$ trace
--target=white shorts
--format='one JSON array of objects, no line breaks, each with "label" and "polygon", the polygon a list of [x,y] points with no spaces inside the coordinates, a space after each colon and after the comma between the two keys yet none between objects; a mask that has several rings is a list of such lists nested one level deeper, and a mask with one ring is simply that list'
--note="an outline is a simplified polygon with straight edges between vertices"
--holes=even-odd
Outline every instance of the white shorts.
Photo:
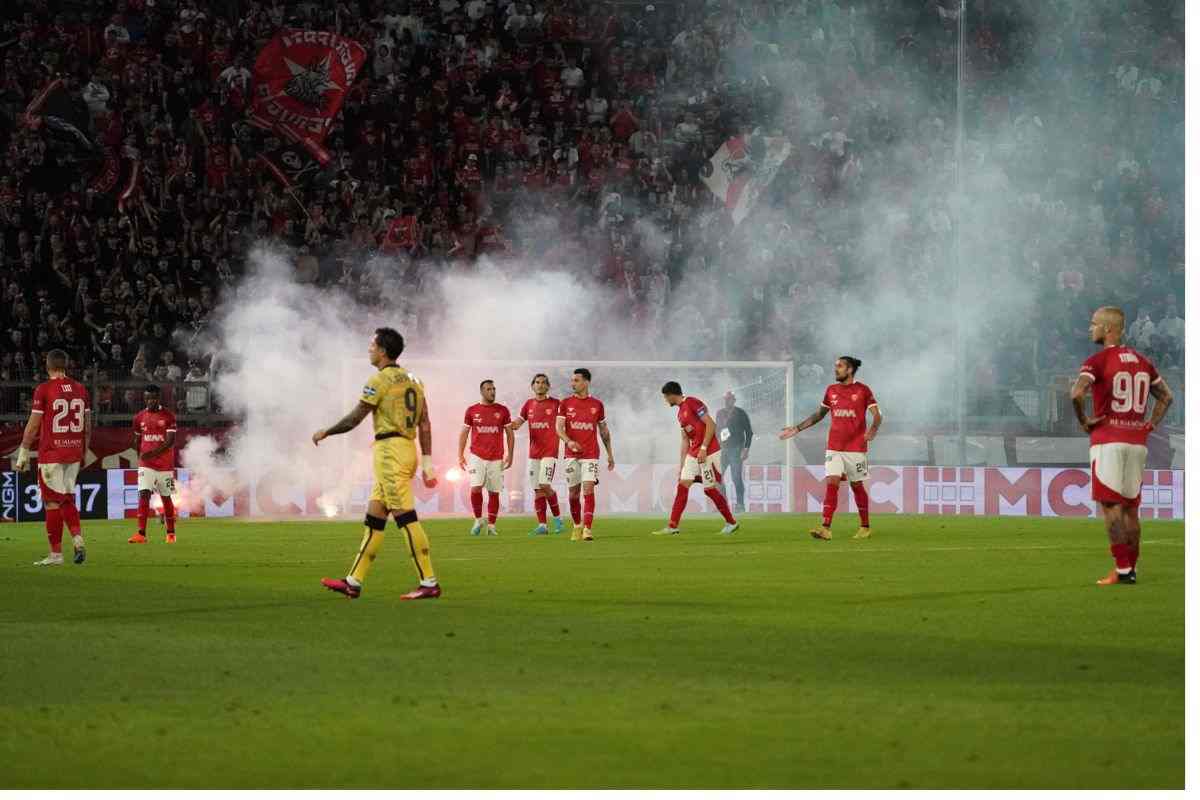
[{"label": "white shorts", "polygon": [[600,469],[598,459],[589,459],[567,458],[565,462],[565,473],[567,485],[571,487],[576,486],[584,482],[589,482],[595,484],[599,483]]},{"label": "white shorts", "polygon": [[38,465],[40,484],[43,488],[56,495],[60,495],[63,497],[43,497],[44,501],[57,502],[74,495],[78,473],[80,469],[80,462],[71,463],[47,463]]},{"label": "white shorts", "polygon": [[558,459],[554,457],[547,457],[539,459],[530,459],[528,463],[528,473],[530,486],[535,489],[543,485],[548,485],[552,484],[557,468]]},{"label": "white shorts", "polygon": [[852,482],[864,481],[868,476],[867,454],[862,452],[836,451],[826,450],[825,457],[826,477],[843,477]]},{"label": "white shorts", "polygon": [[690,455],[686,457],[680,473],[680,482],[690,484],[699,476],[705,489],[712,488],[721,484],[720,461],[720,452],[713,453],[707,454],[705,461],[702,465],[695,456]]},{"label": "white shorts", "polygon": [[468,455],[468,473],[470,477],[470,486],[473,488],[482,486],[492,493],[497,493],[503,490],[503,462],[499,460],[485,460],[472,453]]},{"label": "white shorts", "polygon": [[1116,442],[1091,445],[1090,451],[1092,494],[1093,499],[1105,503],[1112,503],[1135,507],[1140,505],[1143,474],[1147,458],[1147,448],[1143,445]]},{"label": "white shorts", "polygon": [[156,493],[163,497],[172,497],[175,493],[175,477],[173,471],[161,471],[146,467],[138,467],[138,490]]}]

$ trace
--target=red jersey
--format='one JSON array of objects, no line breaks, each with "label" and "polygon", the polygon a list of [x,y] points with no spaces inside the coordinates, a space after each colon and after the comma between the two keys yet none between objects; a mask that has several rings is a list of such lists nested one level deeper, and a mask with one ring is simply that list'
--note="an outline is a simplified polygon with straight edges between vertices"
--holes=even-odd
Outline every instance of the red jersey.
[{"label": "red jersey", "polygon": [[487,404],[477,403],[467,409],[464,416],[464,425],[470,428],[470,452],[484,460],[491,461],[502,460],[504,456],[504,430],[512,420],[508,408],[498,403]]},{"label": "red jersey", "polygon": [[597,426],[605,420],[605,412],[603,403],[595,397],[580,398],[575,395],[560,401],[557,416],[565,419],[566,434],[570,440],[579,444],[581,448],[577,453],[569,450],[565,453],[566,457],[591,460],[600,458],[597,431]]},{"label": "red jersey", "polygon": [[[704,403],[695,397],[686,396],[678,408],[677,417],[682,430],[688,435],[689,445],[688,455],[699,458],[699,449],[703,443],[706,427],[705,420],[709,419],[709,413]],[[708,443],[708,455],[719,452],[720,448],[719,440],[715,433]]]},{"label": "red jersey", "polygon": [[827,445],[828,450],[840,452],[867,452],[866,431],[866,413],[869,408],[878,405],[871,390],[866,384],[853,382],[849,384],[834,383],[828,387],[822,400],[822,406],[831,410],[832,418]]},{"label": "red jersey", "polygon": [[1121,344],[1104,348],[1087,359],[1081,367],[1081,375],[1092,379],[1092,415],[1105,418],[1090,434],[1091,444],[1118,442],[1145,445],[1149,432],[1144,416],[1150,394],[1151,385],[1162,380],[1151,361],[1133,348]]},{"label": "red jersey", "polygon": [[172,471],[175,467],[175,453],[173,445],[152,459],[143,458],[145,454],[159,447],[167,439],[167,434],[177,432],[176,420],[173,413],[161,407],[156,411],[144,409],[136,414],[133,420],[133,431],[140,435],[138,450],[139,454],[139,466],[161,471]]},{"label": "red jersey", "polygon": [[556,458],[559,452],[559,441],[556,430],[556,418],[560,403],[553,396],[542,400],[531,398],[526,401],[520,410],[519,418],[527,422],[529,429],[529,459]]},{"label": "red jersey", "polygon": [[41,416],[38,451],[38,460],[40,464],[70,463],[81,462],[84,457],[84,437],[85,417],[91,410],[90,398],[83,384],[66,377],[48,379],[36,387],[33,397],[32,412]]}]

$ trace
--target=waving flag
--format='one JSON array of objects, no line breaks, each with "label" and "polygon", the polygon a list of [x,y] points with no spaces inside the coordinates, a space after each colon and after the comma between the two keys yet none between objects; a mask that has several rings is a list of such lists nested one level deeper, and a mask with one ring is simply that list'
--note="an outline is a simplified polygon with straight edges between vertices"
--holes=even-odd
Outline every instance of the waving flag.
[{"label": "waving flag", "polygon": [[702,170],[702,180],[714,195],[723,202],[735,225],[743,221],[762,193],[774,179],[780,167],[792,152],[790,140],[780,137],[747,137],[737,136],[729,139],[716,151]]},{"label": "waving flag", "polygon": [[279,132],[308,150],[312,157],[323,165],[329,162],[330,156],[322,145],[349,89],[357,78],[366,58],[366,51],[359,43],[331,32],[286,30],[273,38],[258,55],[253,70],[253,103],[249,119],[259,127]]}]

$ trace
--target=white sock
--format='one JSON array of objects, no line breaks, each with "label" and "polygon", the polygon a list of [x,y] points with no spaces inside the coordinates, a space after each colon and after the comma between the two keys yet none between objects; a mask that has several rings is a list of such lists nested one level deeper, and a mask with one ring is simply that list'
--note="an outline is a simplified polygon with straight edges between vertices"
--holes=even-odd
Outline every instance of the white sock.
[{"label": "white sock", "polygon": [[429,588],[434,587],[438,585],[436,578],[431,576],[431,577],[423,579],[419,582],[421,586]]},{"label": "white sock", "polygon": [[345,579],[346,583],[351,586],[358,588],[361,588],[361,583],[356,579],[352,576],[348,575]]},{"label": "white sock", "polygon": [[77,535],[73,535],[72,539],[73,544],[76,548],[84,546],[84,542],[82,534]]}]

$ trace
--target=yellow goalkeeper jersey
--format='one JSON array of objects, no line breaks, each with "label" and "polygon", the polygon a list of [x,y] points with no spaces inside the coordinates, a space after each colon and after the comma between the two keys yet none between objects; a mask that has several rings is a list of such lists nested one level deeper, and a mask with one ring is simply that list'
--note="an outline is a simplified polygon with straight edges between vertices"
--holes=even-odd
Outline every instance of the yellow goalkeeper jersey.
[{"label": "yellow goalkeeper jersey", "polygon": [[392,436],[415,439],[425,404],[424,390],[420,380],[398,365],[387,365],[369,379],[362,391],[360,401],[373,407],[374,434],[377,439]]}]

